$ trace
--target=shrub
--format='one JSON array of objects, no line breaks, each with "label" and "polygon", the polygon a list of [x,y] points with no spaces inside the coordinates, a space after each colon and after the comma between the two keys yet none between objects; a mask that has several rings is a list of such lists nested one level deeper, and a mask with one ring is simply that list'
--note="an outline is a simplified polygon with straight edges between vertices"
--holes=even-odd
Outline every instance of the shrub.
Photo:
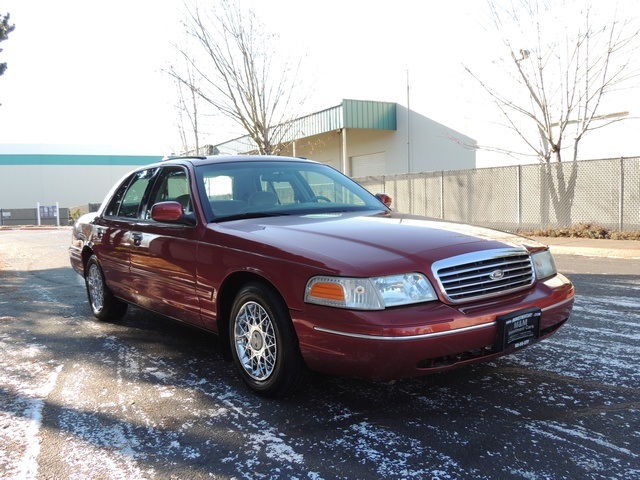
[{"label": "shrub", "polygon": [[621,232],[609,230],[599,225],[590,223],[579,223],[571,227],[566,227],[555,229],[552,228],[538,229],[531,231],[519,231],[518,233],[527,236],[536,236],[558,238],[558,237],[575,238],[605,239],[624,240],[640,240],[640,231],[635,231]]},{"label": "shrub", "polygon": [[76,208],[69,211],[69,222],[70,224],[74,224],[77,219],[83,214],[82,210],[78,208]]}]

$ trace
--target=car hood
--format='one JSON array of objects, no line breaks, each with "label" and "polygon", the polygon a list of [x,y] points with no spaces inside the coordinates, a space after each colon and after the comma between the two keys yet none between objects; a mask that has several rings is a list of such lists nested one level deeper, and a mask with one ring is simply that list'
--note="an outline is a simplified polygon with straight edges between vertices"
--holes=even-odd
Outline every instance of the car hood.
[{"label": "car hood", "polygon": [[276,217],[234,221],[217,224],[226,232],[260,244],[262,253],[269,254],[263,249],[269,246],[279,251],[269,253],[275,256],[288,256],[298,262],[305,259],[314,264],[320,264],[329,270],[350,275],[380,275],[410,271],[427,271],[431,263],[441,259],[475,251],[503,248],[541,248],[542,245],[526,238],[489,229],[421,217],[396,214],[371,214],[338,213],[334,214]]}]

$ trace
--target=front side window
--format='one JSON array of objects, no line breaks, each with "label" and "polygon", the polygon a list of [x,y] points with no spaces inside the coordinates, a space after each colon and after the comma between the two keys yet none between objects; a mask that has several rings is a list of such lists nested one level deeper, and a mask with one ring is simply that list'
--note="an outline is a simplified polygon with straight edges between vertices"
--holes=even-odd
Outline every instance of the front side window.
[{"label": "front side window", "polygon": [[186,170],[180,167],[165,167],[159,174],[147,203],[148,208],[145,214],[145,219],[150,219],[150,212],[153,205],[160,202],[169,201],[176,201],[182,204],[184,213],[189,213],[193,210],[190,194],[188,179]]}]

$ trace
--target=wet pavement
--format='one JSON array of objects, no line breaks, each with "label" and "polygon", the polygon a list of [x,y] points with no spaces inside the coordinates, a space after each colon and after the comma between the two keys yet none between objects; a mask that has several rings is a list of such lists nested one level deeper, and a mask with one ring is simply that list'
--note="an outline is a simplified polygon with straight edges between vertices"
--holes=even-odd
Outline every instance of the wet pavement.
[{"label": "wet pavement", "polygon": [[[281,401],[264,400],[247,391],[231,364],[222,361],[216,338],[133,307],[121,323],[100,323],[91,316],[82,280],[69,266],[67,253],[70,231],[63,230],[0,230],[0,406],[0,478],[111,479],[289,478],[308,479],[436,478],[441,479],[626,479],[640,477],[640,372],[636,366],[640,353],[640,262],[624,248],[609,249],[585,244],[552,244],[559,268],[574,282],[578,293],[573,317],[554,337],[515,354],[486,364],[408,381],[374,383],[317,375],[302,393]],[[585,256],[589,248],[597,248],[602,256]]]}]

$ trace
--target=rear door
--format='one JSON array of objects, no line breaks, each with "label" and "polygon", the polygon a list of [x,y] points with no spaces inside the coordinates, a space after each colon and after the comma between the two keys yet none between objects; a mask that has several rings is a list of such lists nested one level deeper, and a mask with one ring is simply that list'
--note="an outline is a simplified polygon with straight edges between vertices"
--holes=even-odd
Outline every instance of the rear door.
[{"label": "rear door", "polygon": [[130,273],[130,249],[132,245],[131,233],[138,220],[139,213],[149,186],[156,173],[157,169],[146,169],[135,173],[125,179],[115,191],[101,217],[95,221],[95,235],[93,239],[93,249],[99,260],[108,286],[115,295],[126,300],[133,301],[135,297],[133,285]]}]

